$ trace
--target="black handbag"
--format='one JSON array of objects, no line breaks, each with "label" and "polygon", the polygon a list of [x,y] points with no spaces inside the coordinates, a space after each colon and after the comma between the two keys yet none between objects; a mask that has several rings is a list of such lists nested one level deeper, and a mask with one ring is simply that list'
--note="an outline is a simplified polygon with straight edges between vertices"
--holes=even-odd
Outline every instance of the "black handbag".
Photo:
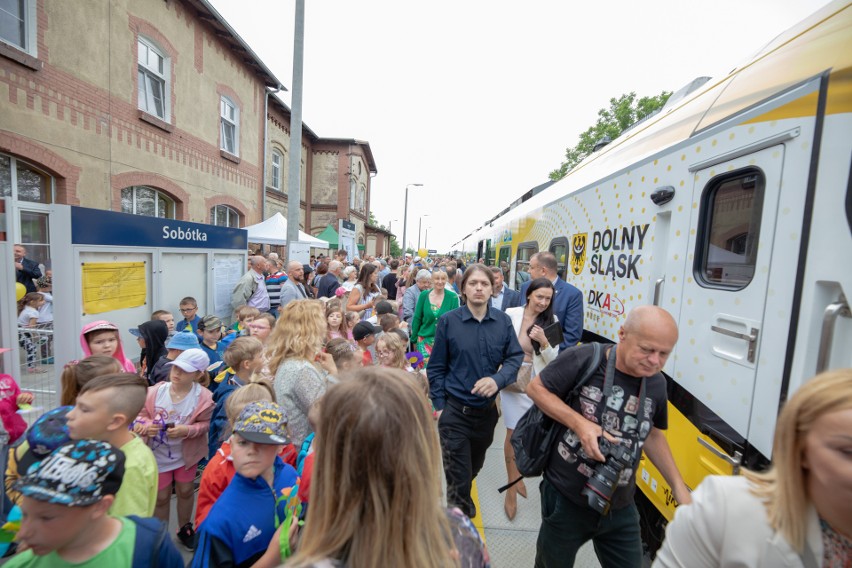
[{"label": "black handbag", "polygon": [[[511,438],[511,442],[515,455],[515,465],[522,476],[497,490],[502,493],[525,477],[534,477],[542,474],[550,457],[553,445],[563,430],[564,426],[543,413],[537,406],[532,406],[518,421]],[[577,396],[581,388],[589,379],[598,367],[600,363],[600,355],[602,347],[600,343],[592,343],[594,351],[578,382],[565,399],[568,404]]]}]

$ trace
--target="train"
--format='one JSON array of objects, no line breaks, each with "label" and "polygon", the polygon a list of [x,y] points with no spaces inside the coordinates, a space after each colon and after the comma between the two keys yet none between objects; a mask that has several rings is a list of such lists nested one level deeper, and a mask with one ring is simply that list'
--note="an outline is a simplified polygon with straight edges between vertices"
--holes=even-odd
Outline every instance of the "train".
[{"label": "train", "polygon": [[[724,77],[696,80],[672,95],[661,110],[599,148],[559,180],[535,188],[452,246],[457,254],[506,267],[508,284],[519,289],[533,253],[549,250],[558,258],[560,277],[578,288],[584,295],[584,340],[613,342],[630,308],[651,303],[667,309],[677,321],[681,336],[665,368],[669,398],[668,442],[687,484],[693,488],[708,474],[736,474],[740,467],[760,469],[771,461],[774,428],[780,407],[799,386],[822,370],[852,367],[852,318],[848,301],[852,283],[852,3],[837,0],[781,34]],[[637,470],[637,495],[646,540],[659,542],[676,504],[663,477],[645,457]]]}]

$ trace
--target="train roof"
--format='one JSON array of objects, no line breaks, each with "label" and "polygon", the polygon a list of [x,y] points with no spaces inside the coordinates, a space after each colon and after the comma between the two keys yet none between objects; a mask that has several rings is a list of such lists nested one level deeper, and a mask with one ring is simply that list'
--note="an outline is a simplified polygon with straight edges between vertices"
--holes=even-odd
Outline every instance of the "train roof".
[{"label": "train roof", "polygon": [[[708,80],[672,105],[667,105],[658,113],[626,130],[622,135],[585,159],[561,179],[537,194],[515,203],[462,240],[472,237],[498,220],[520,217],[561,197],[580,190],[630,166],[649,160],[669,148],[707,130],[773,95],[800,84],[824,72],[852,84],[852,1],[838,0],[829,4],[773,39],[724,77]],[[826,113],[852,112],[852,100],[846,88],[843,100],[828,101]]]}]

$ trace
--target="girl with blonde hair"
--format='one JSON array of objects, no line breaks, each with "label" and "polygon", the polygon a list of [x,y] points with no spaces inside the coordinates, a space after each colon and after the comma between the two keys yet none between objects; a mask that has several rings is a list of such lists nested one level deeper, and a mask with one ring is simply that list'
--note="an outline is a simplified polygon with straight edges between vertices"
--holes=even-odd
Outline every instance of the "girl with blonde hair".
[{"label": "girl with blonde hair", "polygon": [[773,446],[773,467],[765,473],[744,471],[742,476],[711,476],[706,478],[692,495],[692,505],[677,508],[674,519],[667,528],[665,541],[655,560],[654,567],[766,567],[783,566],[807,568],[845,566],[852,564],[852,368],[822,373],[807,382],[789,399],[778,418]]},{"label": "girl with blonde hair", "polygon": [[394,368],[406,371],[412,371],[411,367],[405,357],[405,347],[401,339],[395,333],[384,333],[377,339],[376,346],[376,352],[379,362],[382,367]]},{"label": "girl with blonde hair", "polygon": [[292,441],[296,447],[300,447],[306,436],[312,432],[308,419],[310,408],[325,392],[329,377],[338,373],[331,355],[322,351],[327,335],[327,325],[322,302],[315,300],[296,300],[288,303],[281,311],[277,324],[269,339],[268,346],[271,350],[270,369],[276,374],[273,383],[278,403],[287,413]]},{"label": "girl with blonde hair", "polygon": [[440,446],[432,419],[426,407],[424,395],[401,370],[372,368],[358,370],[351,379],[332,386],[324,398],[316,439],[317,448],[310,493],[310,510],[296,553],[286,566],[318,568],[324,566],[341,567],[403,566],[407,568],[466,567],[490,566],[487,551],[471,521],[458,510],[447,511],[441,507]]}]

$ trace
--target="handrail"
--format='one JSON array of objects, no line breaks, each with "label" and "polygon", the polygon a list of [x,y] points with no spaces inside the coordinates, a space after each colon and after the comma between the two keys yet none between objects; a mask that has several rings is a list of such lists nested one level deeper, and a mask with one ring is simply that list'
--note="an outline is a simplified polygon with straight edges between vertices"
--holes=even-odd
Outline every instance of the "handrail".
[{"label": "handrail", "polygon": [[824,312],[819,345],[816,369],[817,374],[827,370],[831,359],[831,349],[834,336],[835,323],[838,316],[847,317],[852,317],[852,312],[846,299],[842,293],[838,301],[827,306]]}]

